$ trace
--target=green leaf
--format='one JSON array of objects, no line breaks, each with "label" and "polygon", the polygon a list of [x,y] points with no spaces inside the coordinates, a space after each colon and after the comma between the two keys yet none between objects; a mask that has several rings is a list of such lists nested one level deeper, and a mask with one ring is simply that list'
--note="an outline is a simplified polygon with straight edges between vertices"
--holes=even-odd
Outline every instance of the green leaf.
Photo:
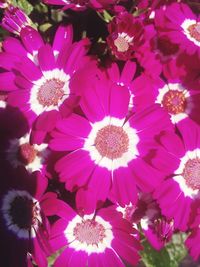
[{"label": "green leaf", "polygon": [[33,11],[33,6],[26,0],[10,0],[10,2],[11,4],[20,8],[28,15]]},{"label": "green leaf", "polygon": [[141,256],[142,260],[146,267],[178,267],[182,259],[186,256],[187,252],[184,246],[183,240],[183,236],[180,234],[175,234],[173,237],[171,242],[165,246],[166,247],[159,251],[157,251],[150,245],[146,239],[142,242],[143,247],[144,245],[144,249],[141,253]]}]

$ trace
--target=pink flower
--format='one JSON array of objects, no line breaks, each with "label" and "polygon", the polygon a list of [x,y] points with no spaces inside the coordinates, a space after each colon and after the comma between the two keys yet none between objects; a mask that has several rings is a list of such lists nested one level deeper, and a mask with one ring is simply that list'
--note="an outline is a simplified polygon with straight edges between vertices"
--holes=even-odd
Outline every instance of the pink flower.
[{"label": "pink flower", "polygon": [[[186,4],[180,3],[174,3],[161,10],[156,11],[156,24],[160,24],[158,26],[162,32],[166,34],[172,42],[179,45],[181,49],[190,55],[197,53],[200,55],[200,24],[199,17],[195,14],[192,11]],[[160,20],[163,22],[159,23],[159,21]]]},{"label": "pink flower", "polygon": [[198,87],[198,81],[191,81],[188,76],[187,78],[189,82],[185,82],[181,78],[181,68],[177,67],[176,63],[168,65],[171,67],[168,71],[168,77],[163,80],[158,77],[150,77],[146,72],[134,80],[133,85],[136,91],[139,91],[143,93],[143,95],[148,95],[148,103],[157,103],[170,114],[171,120],[173,124],[177,124],[184,119],[189,117],[190,118],[199,124],[200,124],[199,114],[200,110],[199,102],[200,92],[197,87]]},{"label": "pink flower", "polygon": [[[129,113],[128,110],[130,99],[129,92],[126,87],[114,84],[101,76],[91,78],[86,70],[82,75],[79,73],[74,81],[74,85],[82,91],[82,96],[80,105],[85,117],[76,114],[72,114],[65,119],[58,122],[56,126],[56,130],[51,133],[53,138],[50,142],[50,149],[57,151],[67,151],[66,155],[61,158],[55,165],[55,170],[59,173],[60,181],[65,182],[66,189],[73,191],[83,186],[86,186],[93,191],[94,197],[97,201],[104,201],[108,196],[111,200],[116,201],[122,205],[129,204],[129,202],[135,203],[137,196],[136,184],[142,190],[147,191],[151,191],[159,184],[162,179],[163,175],[144,162],[142,158],[149,150],[153,142],[153,136],[166,127],[171,127],[168,115],[156,105],[151,106],[144,110],[135,114],[128,118]],[[162,119],[162,126],[157,122]],[[87,81],[84,80],[87,76]]]},{"label": "pink flower", "polygon": [[118,15],[109,23],[108,27],[109,35],[107,38],[107,43],[111,52],[117,59],[122,60],[127,60],[135,57],[135,55],[134,54],[138,47],[141,43],[142,42],[143,26],[140,20],[135,18],[130,14],[125,12]]},{"label": "pink flower", "polygon": [[33,130],[37,132],[36,142],[40,144],[46,133],[53,128],[57,119],[61,116],[67,116],[77,104],[79,98],[75,94],[70,85],[70,80],[76,70],[86,64],[90,60],[85,56],[89,43],[88,38],[76,43],[72,43],[73,34],[71,26],[64,27],[60,26],[57,30],[53,45],[45,44],[37,31],[30,27],[22,28],[20,35],[22,42],[14,38],[9,38],[3,43],[4,51],[0,56],[1,60],[1,65],[7,72],[0,73],[0,80],[3,87],[5,84],[5,90],[14,92],[10,93],[8,99],[9,104],[20,109],[27,119],[30,125],[37,119],[36,123]]},{"label": "pink flower", "polygon": [[11,5],[9,5],[8,8],[5,9],[4,14],[2,21],[1,26],[7,30],[12,33],[19,34],[20,34],[22,28],[27,26],[31,26],[32,23],[28,16],[20,9]]},{"label": "pink flower", "polygon": [[55,251],[64,247],[64,250],[56,260],[54,264],[55,267],[62,267],[67,266],[71,267],[76,266],[86,266],[91,267],[96,266],[102,262],[112,267],[124,266],[122,259],[126,262],[132,265],[136,265],[139,259],[138,251],[142,249],[142,248],[139,242],[133,235],[137,235],[137,231],[131,226],[131,224],[124,220],[120,215],[112,206],[108,208],[103,208],[99,210],[94,214],[80,216],[66,204],[62,204],[63,217],[54,224],[51,231],[51,245],[54,250]]},{"label": "pink flower", "polygon": [[174,227],[184,231],[189,227],[190,216],[192,215],[192,207],[199,198],[200,188],[200,182],[199,178],[200,168],[200,127],[189,119],[185,119],[177,125],[182,137],[182,140],[175,135],[170,134],[166,134],[160,137],[160,142],[163,146],[164,150],[159,152],[155,158],[152,161],[153,166],[157,166],[158,169],[168,170],[169,172],[168,176],[164,182],[155,190],[154,196],[157,200],[160,206],[162,213],[169,219],[174,219]]}]

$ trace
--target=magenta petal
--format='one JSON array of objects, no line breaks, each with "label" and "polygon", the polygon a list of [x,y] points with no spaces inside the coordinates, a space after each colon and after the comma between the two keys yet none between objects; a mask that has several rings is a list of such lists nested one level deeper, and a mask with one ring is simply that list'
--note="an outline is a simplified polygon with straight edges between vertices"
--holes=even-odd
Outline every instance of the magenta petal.
[{"label": "magenta petal", "polygon": [[53,50],[56,51],[61,51],[61,49],[63,46],[64,45],[70,45],[72,44],[73,36],[73,30],[71,25],[66,25],[68,26],[59,26],[59,27],[56,32],[54,39],[53,46]]},{"label": "magenta petal", "polygon": [[82,188],[78,190],[76,194],[76,204],[77,210],[79,214],[91,214],[95,212],[96,208],[96,201],[95,196],[92,190],[88,189],[87,189]]},{"label": "magenta petal", "polygon": [[45,131],[41,131],[32,129],[31,134],[31,135],[30,139],[32,144],[38,144],[38,145],[43,143],[44,139],[45,139],[46,133]]},{"label": "magenta petal", "polygon": [[126,261],[131,264],[136,265],[138,262],[140,257],[136,250],[132,247],[127,246],[123,243],[118,240],[114,239],[112,242],[112,246],[115,251]]},{"label": "magenta petal", "polygon": [[43,201],[42,202],[42,207],[46,216],[52,216],[56,215],[68,221],[70,221],[74,216],[75,218],[76,214],[72,208],[63,201],[55,198],[49,197],[51,198],[47,198]]},{"label": "magenta petal", "polygon": [[17,56],[18,57],[23,57],[27,56],[27,52],[24,48],[21,43],[18,39],[12,37],[8,37],[3,43],[3,47],[5,51],[9,53]]},{"label": "magenta petal", "polygon": [[89,177],[94,168],[94,164],[91,160],[89,155],[87,151],[82,150],[78,150],[74,152],[69,154],[57,161],[57,162],[55,166],[55,170],[59,172],[61,181],[67,181],[67,187],[71,187],[76,185],[76,184],[78,180],[81,184],[88,180]]},{"label": "magenta petal", "polygon": [[71,258],[70,258],[67,266],[70,267],[75,267],[75,266],[79,267],[83,267],[87,266],[87,262],[88,254],[86,252],[82,251],[75,251],[77,252],[73,253]]},{"label": "magenta petal", "polygon": [[61,254],[56,260],[54,264],[54,267],[64,267],[69,266],[69,261],[71,258],[73,254],[74,252],[75,254],[75,250],[70,248],[68,248],[64,250]]},{"label": "magenta petal", "polygon": [[186,151],[189,150],[191,151],[197,148],[198,147],[200,147],[200,127],[194,122],[188,118],[179,122],[177,126],[182,136],[184,145],[185,145],[185,149]]},{"label": "magenta petal", "polygon": [[36,184],[35,197],[36,199],[40,199],[41,197],[44,193],[47,188],[48,182],[46,177],[45,177],[38,171],[39,172],[35,172],[36,180]]},{"label": "magenta petal", "polygon": [[72,47],[73,48],[70,55],[69,55],[68,59],[66,63],[65,70],[65,72],[71,74],[75,72],[76,70],[80,68],[80,64],[83,59],[84,55],[86,54],[88,49],[85,47],[88,47],[90,43],[89,41],[90,40],[86,38],[84,39],[83,39],[77,43],[74,43]]},{"label": "magenta petal", "polygon": [[15,83],[15,75],[11,72],[3,72],[5,73],[0,73],[0,90],[7,91],[13,91],[18,89],[18,88]]},{"label": "magenta petal", "polygon": [[109,112],[111,116],[121,119],[125,119],[126,115],[127,117],[129,102],[130,98],[130,94],[127,88],[119,85],[115,85],[113,84],[112,88],[111,86],[110,97],[110,108]]},{"label": "magenta petal", "polygon": [[96,166],[90,180],[88,184],[88,188],[90,188],[94,193],[96,201],[105,201],[108,195],[109,189],[110,191],[111,181],[111,172],[106,169],[107,168],[102,168],[98,166]]},{"label": "magenta petal", "polygon": [[25,47],[26,47],[27,51],[31,53],[32,54],[36,51],[44,44],[43,41],[42,37],[40,36],[39,32],[32,28],[33,27],[26,26],[21,29],[20,36]]},{"label": "magenta petal", "polygon": [[44,112],[38,116],[35,127],[36,127],[37,130],[43,130],[47,132],[52,130],[55,126],[57,121],[59,120],[60,116],[59,112],[56,110],[52,110],[48,112]]},{"label": "magenta petal", "polygon": [[37,265],[43,267],[47,267],[47,265],[48,265],[46,256],[41,247],[40,244],[39,240],[36,238],[35,237],[33,241],[34,245],[34,251],[33,255],[35,262],[36,260]]},{"label": "magenta petal", "polygon": [[39,48],[38,55],[39,65],[45,77],[45,71],[49,71],[55,69],[56,69],[55,57],[54,56],[53,51],[50,45],[48,44],[47,44]]},{"label": "magenta petal", "polygon": [[52,131],[52,137],[53,135],[54,139],[50,141],[49,145],[52,150],[57,151],[72,151],[83,147],[84,145],[84,139],[73,137],[75,136],[72,136],[64,134],[54,131],[53,133]]},{"label": "magenta petal", "polygon": [[11,70],[14,66],[17,61],[19,61],[19,57],[15,55],[9,53],[3,52],[5,53],[1,53],[0,56],[0,67],[5,69],[7,70]]},{"label": "magenta petal", "polygon": [[[172,126],[169,115],[166,111],[156,104],[146,107],[143,111],[139,112],[138,112],[129,119],[129,121],[132,127],[137,129],[139,131],[144,130],[148,130],[149,134],[150,134],[152,130],[152,135],[154,132],[154,135],[158,133],[159,133],[159,131],[172,128]],[[162,124],[159,122],[162,121]]]},{"label": "magenta petal", "polygon": [[182,158],[185,153],[185,149],[182,140],[173,132],[165,132],[160,138],[160,142],[165,149],[170,153],[177,157],[178,158]]},{"label": "magenta petal", "polygon": [[113,202],[118,203],[122,206],[127,205],[131,203],[136,203],[138,198],[137,191],[134,179],[134,176],[129,168],[119,168],[113,172],[113,177],[112,182],[113,180],[111,191],[109,197]]},{"label": "magenta petal", "polygon": [[71,114],[70,116],[65,119],[62,120],[57,123],[56,128],[60,131],[66,134],[73,135],[73,136],[88,137],[89,134],[91,130],[91,126],[89,122],[84,118],[76,114]]},{"label": "magenta petal", "polygon": [[151,163],[154,167],[160,171],[162,171],[165,176],[175,173],[173,172],[178,168],[180,163],[180,159],[172,154],[167,152],[163,149],[156,149],[155,153],[152,159],[151,158]]},{"label": "magenta petal", "polygon": [[15,82],[18,87],[26,90],[31,90],[31,89],[33,86],[33,84],[28,80],[22,76],[21,75],[17,75],[15,79]]},{"label": "magenta petal", "polygon": [[139,158],[137,158],[130,163],[130,166],[134,175],[135,182],[138,187],[144,192],[149,192],[154,190],[162,181],[165,177],[162,173],[152,167],[143,160]]},{"label": "magenta petal", "polygon": [[15,67],[21,74],[22,75],[27,79],[33,82],[39,80],[43,75],[39,68],[28,58],[24,58],[22,59],[21,59],[20,63],[16,63]]},{"label": "magenta petal", "polygon": [[107,248],[105,251],[105,255],[106,261],[107,266],[112,267],[124,267],[124,265],[122,261],[118,255],[111,249]]},{"label": "magenta petal", "polygon": [[116,239],[117,240],[120,242],[125,243],[123,244],[131,247],[133,247],[136,251],[137,249],[137,251],[142,249],[142,246],[138,240],[132,235],[131,235],[128,233],[122,230],[118,229],[113,229],[113,232]]},{"label": "magenta petal", "polygon": [[105,267],[105,266],[101,261],[99,257],[99,254],[95,253],[91,253],[93,254],[88,255],[88,267]]},{"label": "magenta petal", "polygon": [[130,61],[128,60],[125,65],[122,71],[120,81],[124,83],[124,84],[129,83],[131,82],[134,76],[136,70],[136,66],[135,62]]}]

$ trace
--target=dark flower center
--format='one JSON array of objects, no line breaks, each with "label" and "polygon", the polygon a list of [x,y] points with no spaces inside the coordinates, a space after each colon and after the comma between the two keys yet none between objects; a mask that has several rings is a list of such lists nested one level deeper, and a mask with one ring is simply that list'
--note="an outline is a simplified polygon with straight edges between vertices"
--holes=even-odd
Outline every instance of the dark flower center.
[{"label": "dark flower center", "polygon": [[88,245],[97,245],[97,247],[99,243],[102,242],[105,237],[105,229],[103,225],[93,220],[88,220],[90,219],[86,220],[81,223],[77,223],[76,227],[74,229],[74,235],[78,241],[82,243],[86,243]]},{"label": "dark flower center", "polygon": [[17,226],[21,229],[23,229],[30,230],[32,225],[34,224],[35,207],[32,199],[27,198],[29,197],[21,196],[16,196],[12,202],[10,206],[10,208],[9,212],[12,219],[12,224],[18,225]]},{"label": "dark flower center", "polygon": [[33,148],[35,147],[29,144],[30,143],[26,143],[21,145],[20,146],[18,150],[18,158],[22,163],[26,165],[33,162],[35,158],[37,155],[38,151]]},{"label": "dark flower center", "polygon": [[190,36],[196,40],[196,41],[200,42],[200,24],[199,22],[197,23],[193,24],[189,26],[187,30],[189,31]]},{"label": "dark flower center", "polygon": [[95,144],[96,148],[101,155],[102,157],[106,157],[112,159],[116,159],[121,157],[124,153],[128,151],[129,141],[128,135],[127,134],[122,127],[110,125],[109,125],[98,131],[95,141]]},{"label": "dark flower center", "polygon": [[187,102],[186,101],[185,94],[184,96],[183,92],[176,90],[169,90],[164,96],[162,102],[163,107],[167,109],[167,111],[171,114],[177,114],[181,113],[185,111]]},{"label": "dark flower center", "polygon": [[183,177],[184,177],[186,181],[186,185],[194,190],[200,190],[200,158],[196,158],[194,159],[190,159],[186,162],[185,167],[183,171]]},{"label": "dark flower center", "polygon": [[52,105],[55,106],[57,106],[60,99],[64,96],[64,92],[63,88],[65,83],[64,82],[54,78],[53,79],[47,80],[39,89],[37,96],[37,98],[40,104],[45,107],[47,106],[48,107]]}]

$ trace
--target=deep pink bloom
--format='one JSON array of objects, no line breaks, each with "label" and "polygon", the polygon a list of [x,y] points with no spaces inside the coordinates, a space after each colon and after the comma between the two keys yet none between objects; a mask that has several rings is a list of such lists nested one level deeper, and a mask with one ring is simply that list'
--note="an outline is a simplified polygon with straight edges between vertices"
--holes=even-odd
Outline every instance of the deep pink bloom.
[{"label": "deep pink bloom", "polygon": [[187,4],[179,3],[174,3],[164,8],[160,8],[162,9],[156,11],[156,18],[155,16],[156,25],[159,29],[161,31],[167,35],[172,42],[179,45],[181,49],[190,55],[197,53],[200,57],[200,30],[199,32],[200,25],[200,21],[199,16],[193,13]]},{"label": "deep pink bloom", "polygon": [[164,150],[157,152],[157,156],[152,161],[153,166],[157,166],[158,169],[168,170],[169,172],[167,179],[155,190],[154,196],[157,200],[164,215],[169,219],[174,219],[174,227],[184,231],[189,227],[190,216],[192,215],[192,208],[193,206],[199,198],[200,192],[200,182],[199,178],[200,170],[200,127],[189,119],[186,119],[178,124],[178,128],[182,136],[182,140],[175,135],[169,134],[162,135],[159,141],[163,146]]},{"label": "deep pink bloom", "polygon": [[168,79],[163,80],[158,77],[151,77],[148,73],[144,73],[134,80],[133,85],[136,91],[139,91],[146,95],[149,103],[156,103],[158,104],[169,113],[172,123],[175,124],[188,117],[200,124],[200,120],[199,116],[200,110],[199,102],[200,98],[200,90],[196,87],[198,87],[198,81],[193,82],[192,83],[188,76],[187,78],[189,82],[185,82],[180,78],[181,74],[181,68],[177,67],[176,64],[177,63],[168,65],[171,67],[168,71]]},{"label": "deep pink bloom", "polygon": [[[56,120],[61,116],[67,116],[78,103],[78,98],[70,85],[70,80],[76,70],[84,66],[89,59],[86,55],[89,43],[88,39],[84,39],[79,42],[72,43],[73,35],[71,26],[64,27],[60,26],[57,31],[52,46],[44,43],[39,33],[31,27],[22,28],[20,34],[22,42],[17,39],[11,37],[5,40],[3,44],[4,52],[0,56],[1,61],[0,66],[8,71],[0,74],[0,83],[4,90],[11,91],[15,91],[9,94],[8,101],[10,105],[19,108],[27,119],[30,125],[37,119],[34,129],[38,134],[36,139],[38,139],[39,134],[43,135],[54,127]],[[39,143],[41,140],[35,140]]]},{"label": "deep pink bloom", "polygon": [[126,12],[124,12],[117,15],[115,16],[113,20],[109,23],[108,28],[109,34],[107,38],[107,43],[109,48],[111,52],[116,58],[120,60],[124,60],[124,61],[135,57],[135,52],[139,46],[142,42],[143,32],[143,25],[140,20],[135,18],[130,14]]},{"label": "deep pink bloom", "polygon": [[138,234],[131,224],[122,218],[122,217],[112,206],[108,208],[103,208],[99,210],[94,214],[80,216],[70,207],[66,204],[62,203],[60,206],[60,210],[62,210],[62,219],[58,220],[53,226],[51,230],[51,245],[54,251],[64,248],[64,250],[56,260],[54,264],[55,267],[66,267],[64,266],[72,267],[76,266],[85,267],[86,265],[89,267],[97,266],[102,263],[111,267],[123,267],[124,265],[123,260],[132,265],[136,265],[139,259],[138,251],[142,249],[142,248],[139,242],[134,236]]},{"label": "deep pink bloom", "polygon": [[22,28],[27,26],[31,26],[31,22],[32,23],[28,16],[20,9],[11,5],[9,5],[8,8],[5,9],[4,14],[2,21],[1,26],[7,30],[12,33],[19,34]]},{"label": "deep pink bloom", "polygon": [[[168,114],[156,105],[153,105],[142,111],[135,114],[128,118],[129,112],[130,95],[128,89],[124,86],[118,85],[102,77],[90,77],[86,70],[81,76],[80,72],[73,84],[82,91],[82,96],[80,105],[85,117],[75,114],[71,115],[57,123],[56,130],[51,133],[53,138],[50,142],[50,149],[57,151],[64,151],[69,152],[56,163],[55,170],[59,173],[60,181],[66,182],[65,186],[68,190],[72,191],[84,186],[93,191],[94,199],[104,201],[108,196],[111,200],[116,201],[122,205],[127,204],[131,202],[135,203],[137,196],[136,184],[142,191],[151,191],[159,184],[163,177],[163,174],[159,173],[149,165],[143,161],[142,157],[147,153],[151,147],[153,142],[153,136],[163,129],[171,127]],[[162,125],[157,122],[162,120]]]}]

